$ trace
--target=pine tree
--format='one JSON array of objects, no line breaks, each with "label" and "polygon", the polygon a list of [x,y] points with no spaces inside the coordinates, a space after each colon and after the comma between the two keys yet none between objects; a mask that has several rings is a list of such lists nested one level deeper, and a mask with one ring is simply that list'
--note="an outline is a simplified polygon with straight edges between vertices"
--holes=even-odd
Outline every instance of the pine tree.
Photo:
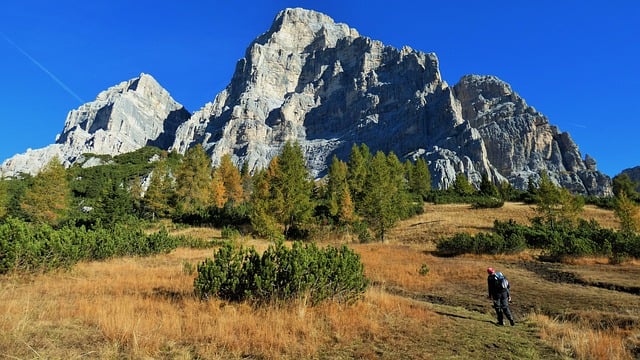
[{"label": "pine tree", "polygon": [[461,196],[466,196],[473,195],[476,191],[474,187],[469,182],[466,176],[462,173],[458,173],[453,184],[453,191],[457,194]]},{"label": "pine tree", "polygon": [[493,182],[489,180],[488,174],[484,173],[482,175],[481,182],[479,190],[480,194],[484,196],[496,197],[500,196],[499,190]]},{"label": "pine tree", "polygon": [[66,171],[58,158],[54,157],[33,179],[32,185],[26,192],[23,200],[21,204],[21,208],[30,219],[36,222],[41,222],[56,225],[63,221],[67,215],[70,207],[71,195],[69,183],[66,177]]},{"label": "pine tree", "polygon": [[177,202],[178,211],[181,213],[196,213],[208,207],[211,203],[211,160],[203,149],[202,145],[198,144],[187,151],[180,165],[176,171],[175,178]]}]

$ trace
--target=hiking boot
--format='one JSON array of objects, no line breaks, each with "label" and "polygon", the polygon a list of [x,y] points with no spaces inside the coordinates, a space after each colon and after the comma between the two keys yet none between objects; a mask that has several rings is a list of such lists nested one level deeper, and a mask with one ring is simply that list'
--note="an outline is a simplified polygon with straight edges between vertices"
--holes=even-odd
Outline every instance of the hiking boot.
[{"label": "hiking boot", "polygon": [[510,321],[510,325],[513,326],[515,325],[515,323],[513,319],[508,320]]},{"label": "hiking boot", "polygon": [[497,325],[502,326],[504,326],[504,323],[502,322],[498,322]]}]

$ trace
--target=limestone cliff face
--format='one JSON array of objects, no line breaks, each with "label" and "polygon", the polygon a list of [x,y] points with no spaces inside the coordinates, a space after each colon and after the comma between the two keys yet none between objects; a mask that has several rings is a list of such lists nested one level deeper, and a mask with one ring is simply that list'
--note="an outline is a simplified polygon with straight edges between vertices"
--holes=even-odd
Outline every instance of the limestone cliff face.
[{"label": "limestone cliff face", "polygon": [[471,75],[463,77],[454,87],[454,94],[461,104],[463,117],[470,125],[478,130],[486,147],[488,160],[496,170],[518,188],[526,188],[529,179],[537,180],[541,171],[546,171],[554,182],[576,193],[589,194],[610,194],[610,179],[596,170],[596,161],[587,155],[583,160],[577,145],[573,141],[568,133],[559,131],[557,127],[550,125],[547,118],[530,106],[504,82],[493,76],[484,76]]},{"label": "limestone cliff face", "polygon": [[438,184],[448,185],[458,172],[463,172],[475,179],[483,172],[492,172],[480,134],[461,118],[459,105],[453,96],[452,89],[441,79],[437,56],[406,48],[396,49],[359,35],[357,31],[320,13],[301,9],[287,9],[277,16],[270,30],[256,39],[248,48],[244,58],[239,61],[231,82],[226,89],[178,129],[174,148],[182,152],[194,144],[201,143],[211,153],[214,164],[224,153],[230,153],[237,163],[247,162],[251,169],[265,167],[286,140],[297,141],[304,150],[313,175],[322,175],[333,155],[346,159],[353,144],[366,143],[372,151],[393,151],[399,156],[427,156],[439,162],[432,169]]},{"label": "limestone cliff face", "polygon": [[1,171],[3,176],[13,176],[21,172],[35,174],[56,155],[67,166],[71,165],[84,153],[116,155],[133,151],[148,145],[153,145],[167,149],[174,141],[177,127],[191,115],[178,103],[150,75],[142,74],[137,78],[123,82],[100,93],[94,101],[84,104],[78,108],[69,112],[62,133],[58,136],[56,143],[41,149],[31,150],[8,159],[2,164]]},{"label": "limestone cliff face", "polygon": [[495,181],[507,180],[517,188],[525,189],[530,179],[536,180],[540,171],[546,171],[556,183],[582,194],[607,195],[611,193],[611,180],[597,170],[595,160],[588,156],[583,157],[570,136],[551,125],[546,117],[531,107],[503,81],[491,76],[465,76],[453,88],[442,80],[436,55],[407,48],[397,49],[360,35],[358,31],[317,12],[297,8],[284,10],[277,15],[270,29],[248,45],[244,58],[239,60],[229,85],[211,101],[191,116],[148,75],[124,82],[99,94],[96,100],[70,112],[57,144],[10,158],[0,168],[0,175],[9,176],[20,171],[30,172],[55,154],[70,165],[84,152],[117,155],[150,144],[184,153],[190,147],[201,143],[216,165],[223,154],[230,154],[237,165],[246,164],[253,170],[265,167],[287,141],[296,141],[301,145],[313,177],[320,177],[325,173],[333,154],[346,161],[353,145],[364,143],[373,151],[394,152],[401,158],[425,158],[429,162],[434,187],[446,188],[453,182],[457,173],[463,173],[477,185],[485,172]]}]

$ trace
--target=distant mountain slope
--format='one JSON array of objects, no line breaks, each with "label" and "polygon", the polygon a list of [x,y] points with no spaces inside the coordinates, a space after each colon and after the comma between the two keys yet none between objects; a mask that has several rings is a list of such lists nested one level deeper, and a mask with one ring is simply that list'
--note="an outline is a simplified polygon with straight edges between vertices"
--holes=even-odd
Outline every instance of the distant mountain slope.
[{"label": "distant mountain slope", "polygon": [[[492,76],[465,76],[453,88],[442,80],[437,55],[407,48],[397,49],[360,35],[357,30],[335,22],[328,16],[314,11],[297,8],[284,10],[277,15],[270,29],[248,45],[244,58],[239,60],[229,85],[191,117],[160,88],[130,94],[137,101],[128,101],[116,111],[106,103],[78,109],[70,114],[59,142],[64,148],[58,150],[69,164],[82,152],[107,153],[127,151],[149,143],[183,152],[196,144],[202,144],[216,165],[222,155],[229,153],[237,164],[245,163],[252,169],[264,168],[287,140],[297,141],[302,147],[313,176],[324,175],[333,155],[346,160],[353,144],[366,143],[372,151],[394,152],[401,158],[425,157],[429,162],[434,187],[448,187],[459,173],[463,173],[475,184],[485,172],[495,181],[507,180],[518,188],[526,188],[529,179],[536,180],[540,171],[546,171],[555,182],[577,193],[599,195],[611,194],[611,180],[596,169],[595,159],[582,155],[570,136],[549,124],[548,119],[531,107],[504,82]],[[5,175],[15,173],[18,161],[15,156],[2,166]],[[160,103],[162,109],[154,112],[154,104]],[[114,113],[127,115],[113,118]],[[128,94],[128,90],[114,93]]]}]

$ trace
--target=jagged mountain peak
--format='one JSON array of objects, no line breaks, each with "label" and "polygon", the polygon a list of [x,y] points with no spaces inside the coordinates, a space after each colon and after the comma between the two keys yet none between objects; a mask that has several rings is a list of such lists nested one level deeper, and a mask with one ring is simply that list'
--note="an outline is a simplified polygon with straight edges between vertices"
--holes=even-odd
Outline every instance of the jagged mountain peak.
[{"label": "jagged mountain peak", "polygon": [[195,144],[202,144],[215,165],[224,154],[230,154],[237,165],[246,164],[253,170],[266,167],[287,140],[296,141],[302,148],[312,175],[318,177],[324,174],[333,155],[346,161],[352,145],[366,143],[372,151],[393,152],[404,159],[422,157],[428,160],[434,187],[448,187],[460,172],[476,184],[484,173],[497,182],[507,180],[517,188],[523,188],[542,171],[547,171],[555,182],[579,193],[606,195],[610,193],[610,178],[596,170],[595,160],[582,156],[569,134],[561,132],[513,90],[510,85],[494,76],[467,75],[452,88],[441,78],[438,56],[405,47],[398,49],[361,35],[354,29],[319,12],[291,7],[278,13],[269,29],[249,44],[243,58],[238,61],[231,81],[225,89],[191,116],[150,76],[145,74],[104,91],[92,102],[70,112],[63,132],[56,146],[70,163],[80,152],[119,153],[152,144],[184,153]]},{"label": "jagged mountain peak", "polygon": [[55,143],[42,149],[30,150],[6,160],[0,168],[3,177],[16,176],[21,172],[35,174],[56,155],[67,166],[72,164],[85,153],[116,155],[133,151],[148,145],[152,145],[167,148],[175,141],[175,133],[178,126],[190,117],[190,113],[172,98],[169,93],[150,75],[142,73],[138,77],[122,82],[99,93],[95,100],[84,104],[68,113],[62,132],[58,135]]}]

